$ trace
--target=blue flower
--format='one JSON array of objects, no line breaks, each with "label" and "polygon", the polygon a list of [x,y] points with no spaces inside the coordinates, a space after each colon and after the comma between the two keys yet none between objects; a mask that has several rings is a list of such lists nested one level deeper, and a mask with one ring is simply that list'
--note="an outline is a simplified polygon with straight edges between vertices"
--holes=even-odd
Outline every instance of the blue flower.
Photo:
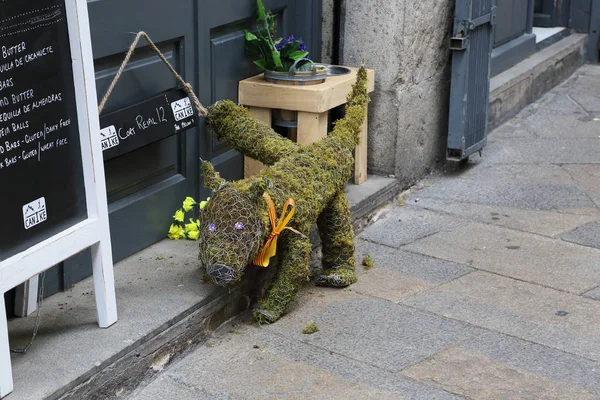
[{"label": "blue flower", "polygon": [[303,43],[301,43],[298,48],[298,50],[303,52],[307,51],[306,45]]},{"label": "blue flower", "polygon": [[237,222],[234,227],[235,230],[242,230],[244,228],[244,224],[241,222]]},{"label": "blue flower", "polygon": [[211,223],[208,228],[209,232],[214,232],[216,229],[216,225],[213,223]]}]

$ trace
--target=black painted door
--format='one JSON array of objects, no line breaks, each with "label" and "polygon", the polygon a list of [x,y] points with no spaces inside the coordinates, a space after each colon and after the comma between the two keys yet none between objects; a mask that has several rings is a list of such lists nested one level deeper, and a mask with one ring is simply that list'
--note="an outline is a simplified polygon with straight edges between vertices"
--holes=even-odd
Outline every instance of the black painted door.
[{"label": "black painted door", "polygon": [[[256,0],[97,0],[88,2],[95,62],[98,96],[99,100],[109,85],[134,37],[133,32],[146,31],[176,69],[194,88],[202,104],[209,105],[222,98],[237,100],[238,81],[259,72],[251,61],[245,57],[243,28],[252,28],[256,19]],[[105,163],[114,259],[119,261],[165,238],[174,213],[186,196],[207,197],[199,172],[199,159],[210,159],[226,179],[239,179],[243,177],[243,157],[208,134],[202,119],[197,128],[152,144]],[[140,102],[163,90],[176,86],[176,82],[167,69],[142,40],[103,112],[107,113]],[[304,39],[314,59],[318,61],[321,48],[321,0],[264,0],[265,6],[277,14],[278,33],[282,36],[293,34]],[[86,251],[66,261],[49,272],[46,278],[46,295],[70,288],[75,283],[91,275],[90,254]]]}]

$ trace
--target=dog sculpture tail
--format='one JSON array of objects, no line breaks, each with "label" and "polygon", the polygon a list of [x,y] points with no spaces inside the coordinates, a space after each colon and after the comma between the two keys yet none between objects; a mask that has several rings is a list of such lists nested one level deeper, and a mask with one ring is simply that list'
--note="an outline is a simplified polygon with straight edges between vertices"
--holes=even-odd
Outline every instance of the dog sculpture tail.
[{"label": "dog sculpture tail", "polygon": [[344,146],[349,149],[354,149],[358,143],[359,145],[361,128],[366,117],[366,107],[370,100],[368,93],[368,81],[367,72],[363,64],[358,71],[356,84],[354,84],[351,92],[348,96],[348,101],[346,105],[346,114],[344,118],[336,122],[335,126],[329,137],[341,140]]}]

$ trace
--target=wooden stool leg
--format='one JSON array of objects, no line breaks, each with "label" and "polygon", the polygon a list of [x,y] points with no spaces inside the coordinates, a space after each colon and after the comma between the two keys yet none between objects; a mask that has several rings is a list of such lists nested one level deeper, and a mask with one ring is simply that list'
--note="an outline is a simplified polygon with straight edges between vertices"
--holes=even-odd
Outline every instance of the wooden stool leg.
[{"label": "wooden stool leg", "polygon": [[6,309],[5,307],[4,292],[0,291],[0,398],[6,396],[13,391],[13,387],[12,372],[8,333],[8,329]]},{"label": "wooden stool leg", "polygon": [[355,166],[354,183],[357,185],[364,183],[367,179],[367,166],[368,144],[368,107],[367,112],[361,129],[359,145],[355,148]]},{"label": "wooden stool leg", "polygon": [[297,143],[304,145],[308,145],[324,138],[327,136],[328,119],[328,112],[317,114],[319,113],[298,112],[298,122]]},{"label": "wooden stool leg", "polygon": [[[295,111],[285,110],[280,110],[280,117],[282,121],[295,122],[297,123],[297,114]],[[298,136],[297,132],[297,128],[288,128],[287,132],[288,134],[288,139],[294,142],[297,142],[297,138]]]},{"label": "wooden stool leg", "polygon": [[[244,156],[244,177],[247,178],[251,176],[254,176],[261,172],[266,166],[260,162],[249,157]],[[257,119],[266,123],[271,127],[272,119],[272,110],[267,108],[253,107],[248,107],[251,114]]]}]

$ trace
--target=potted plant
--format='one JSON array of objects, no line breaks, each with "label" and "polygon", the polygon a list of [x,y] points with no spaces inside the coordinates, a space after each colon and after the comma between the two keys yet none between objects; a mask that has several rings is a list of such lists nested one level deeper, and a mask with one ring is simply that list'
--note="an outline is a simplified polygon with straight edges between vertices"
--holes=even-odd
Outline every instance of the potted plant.
[{"label": "potted plant", "polygon": [[265,79],[273,83],[297,85],[302,84],[315,84],[324,82],[327,75],[326,67],[317,65],[310,60],[306,46],[302,40],[292,35],[287,38],[275,38],[276,31],[275,18],[271,12],[266,10],[261,0],[257,0],[258,12],[258,22],[256,33],[245,30],[246,51],[248,55],[258,57],[253,63],[265,71]]}]

